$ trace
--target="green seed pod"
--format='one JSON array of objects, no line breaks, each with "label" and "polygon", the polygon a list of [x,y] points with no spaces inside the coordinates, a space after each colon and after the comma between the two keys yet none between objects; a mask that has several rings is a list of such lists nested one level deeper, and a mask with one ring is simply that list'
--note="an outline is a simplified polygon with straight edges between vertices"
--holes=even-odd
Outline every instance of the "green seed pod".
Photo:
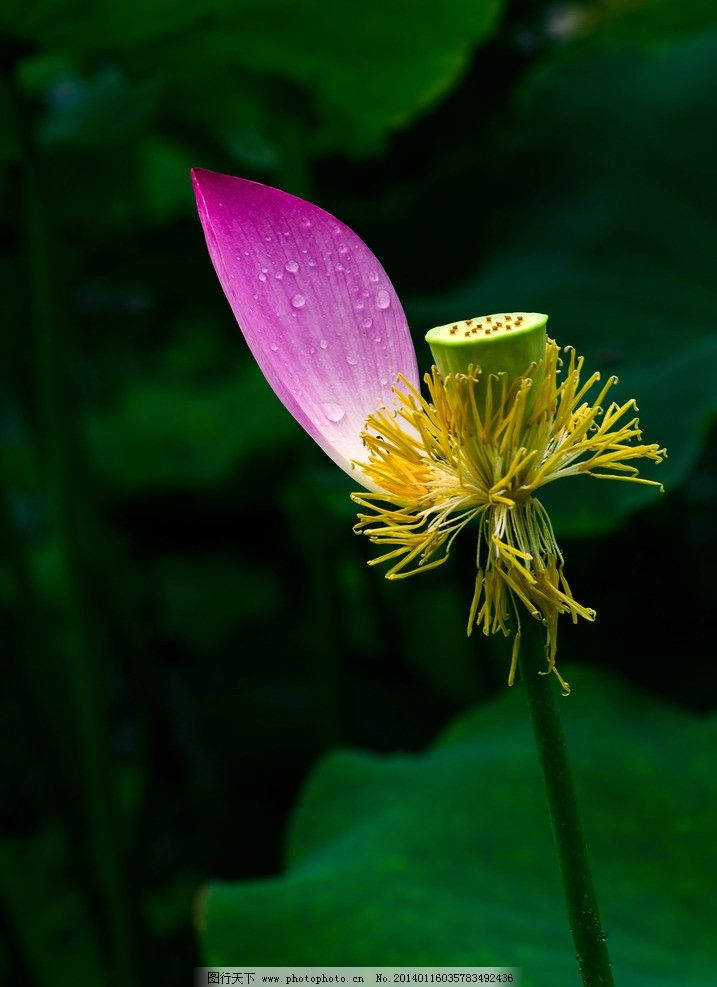
[{"label": "green seed pod", "polygon": [[429,345],[437,367],[443,377],[457,373],[467,373],[470,366],[480,367],[483,375],[506,373],[510,381],[525,375],[531,364],[541,364],[544,358],[547,338],[546,333],[547,316],[539,313],[516,312],[479,317],[434,328],[429,331],[425,338]]}]

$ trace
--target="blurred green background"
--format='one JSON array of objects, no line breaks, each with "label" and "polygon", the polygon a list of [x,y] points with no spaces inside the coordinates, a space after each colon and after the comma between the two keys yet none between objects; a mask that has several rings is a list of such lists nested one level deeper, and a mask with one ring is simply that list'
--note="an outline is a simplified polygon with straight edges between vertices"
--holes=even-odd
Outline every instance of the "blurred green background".
[{"label": "blurred green background", "polygon": [[[472,581],[469,543],[438,573],[392,585],[364,565],[370,548],[351,533],[350,485],[276,401],[248,354],[208,261],[187,175],[192,164],[265,181],[315,201],[351,225],[382,260],[406,306],[424,368],[429,326],[498,309],[547,311],[553,336],[586,354],[590,367],[621,376],[620,394],[638,397],[646,440],[667,444],[664,497],[647,488],[567,481],[550,498],[576,598],[598,610],[598,623],[561,629],[560,655],[575,691],[564,707],[573,738],[606,921],[623,985],[710,985],[717,964],[707,903],[715,821],[713,636],[717,453],[712,426],[717,399],[716,170],[717,10],[711,0],[566,2],[546,0],[343,0],[126,1],[6,0],[0,15],[0,188],[2,332],[0,412],[2,688],[0,698],[0,976],[35,987],[188,983],[203,940],[206,957],[222,963],[523,963],[529,985],[577,984],[520,688],[506,694],[507,644],[463,635]],[[420,754],[456,715],[460,718],[439,747]],[[321,755],[347,745],[370,753]]]}]

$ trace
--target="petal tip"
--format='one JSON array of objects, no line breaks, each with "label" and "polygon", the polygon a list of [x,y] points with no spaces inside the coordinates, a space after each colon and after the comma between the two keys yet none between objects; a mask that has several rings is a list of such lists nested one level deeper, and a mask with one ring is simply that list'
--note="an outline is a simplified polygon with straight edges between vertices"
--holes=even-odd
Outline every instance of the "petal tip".
[{"label": "petal tip", "polygon": [[202,183],[206,176],[213,174],[212,172],[200,167],[192,167],[190,170],[190,174],[193,185],[196,191],[201,187]]}]

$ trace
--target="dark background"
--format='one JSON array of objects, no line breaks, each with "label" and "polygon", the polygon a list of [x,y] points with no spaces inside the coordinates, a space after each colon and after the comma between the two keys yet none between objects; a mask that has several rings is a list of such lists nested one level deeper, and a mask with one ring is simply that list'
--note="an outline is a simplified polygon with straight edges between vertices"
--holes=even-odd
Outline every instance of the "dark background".
[{"label": "dark background", "polygon": [[642,690],[694,711],[711,710],[717,698],[712,642],[717,451],[710,425],[716,401],[714,184],[717,27],[712,3],[504,3],[259,4],[11,3],[1,16],[0,156],[2,343],[0,374],[2,729],[0,795],[0,966],[17,985],[185,983],[198,954],[191,917],[197,889],[210,878],[240,879],[279,873],[286,818],[310,766],[329,747],[348,743],[376,750],[419,749],[457,712],[506,688],[506,643],[463,636],[472,583],[469,543],[438,573],[392,585],[364,565],[370,548],[351,533],[350,485],[283,410],[251,361],[208,261],[187,175],[192,164],[266,181],[313,200],[352,226],[380,257],[404,302],[424,368],[429,359],[421,337],[431,325],[495,310],[547,310],[556,339],[587,353],[591,369],[616,370],[640,404],[646,440],[668,444],[664,494],[567,483],[552,504],[575,596],[599,612],[595,626],[561,627],[561,661],[607,666]]}]

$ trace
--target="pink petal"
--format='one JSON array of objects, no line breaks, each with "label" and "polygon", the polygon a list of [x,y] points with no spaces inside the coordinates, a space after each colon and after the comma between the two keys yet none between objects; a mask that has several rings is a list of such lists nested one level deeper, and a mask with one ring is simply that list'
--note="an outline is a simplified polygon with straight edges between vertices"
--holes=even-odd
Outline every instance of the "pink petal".
[{"label": "pink petal", "polygon": [[368,485],[351,460],[365,458],[360,434],[369,413],[392,400],[391,389],[399,373],[419,387],[415,354],[403,309],[386,273],[372,253],[352,230],[318,207],[282,191],[249,181],[195,168],[192,173],[199,213],[215,270],[252,353],[277,396],[311,436],[342,469]]}]

